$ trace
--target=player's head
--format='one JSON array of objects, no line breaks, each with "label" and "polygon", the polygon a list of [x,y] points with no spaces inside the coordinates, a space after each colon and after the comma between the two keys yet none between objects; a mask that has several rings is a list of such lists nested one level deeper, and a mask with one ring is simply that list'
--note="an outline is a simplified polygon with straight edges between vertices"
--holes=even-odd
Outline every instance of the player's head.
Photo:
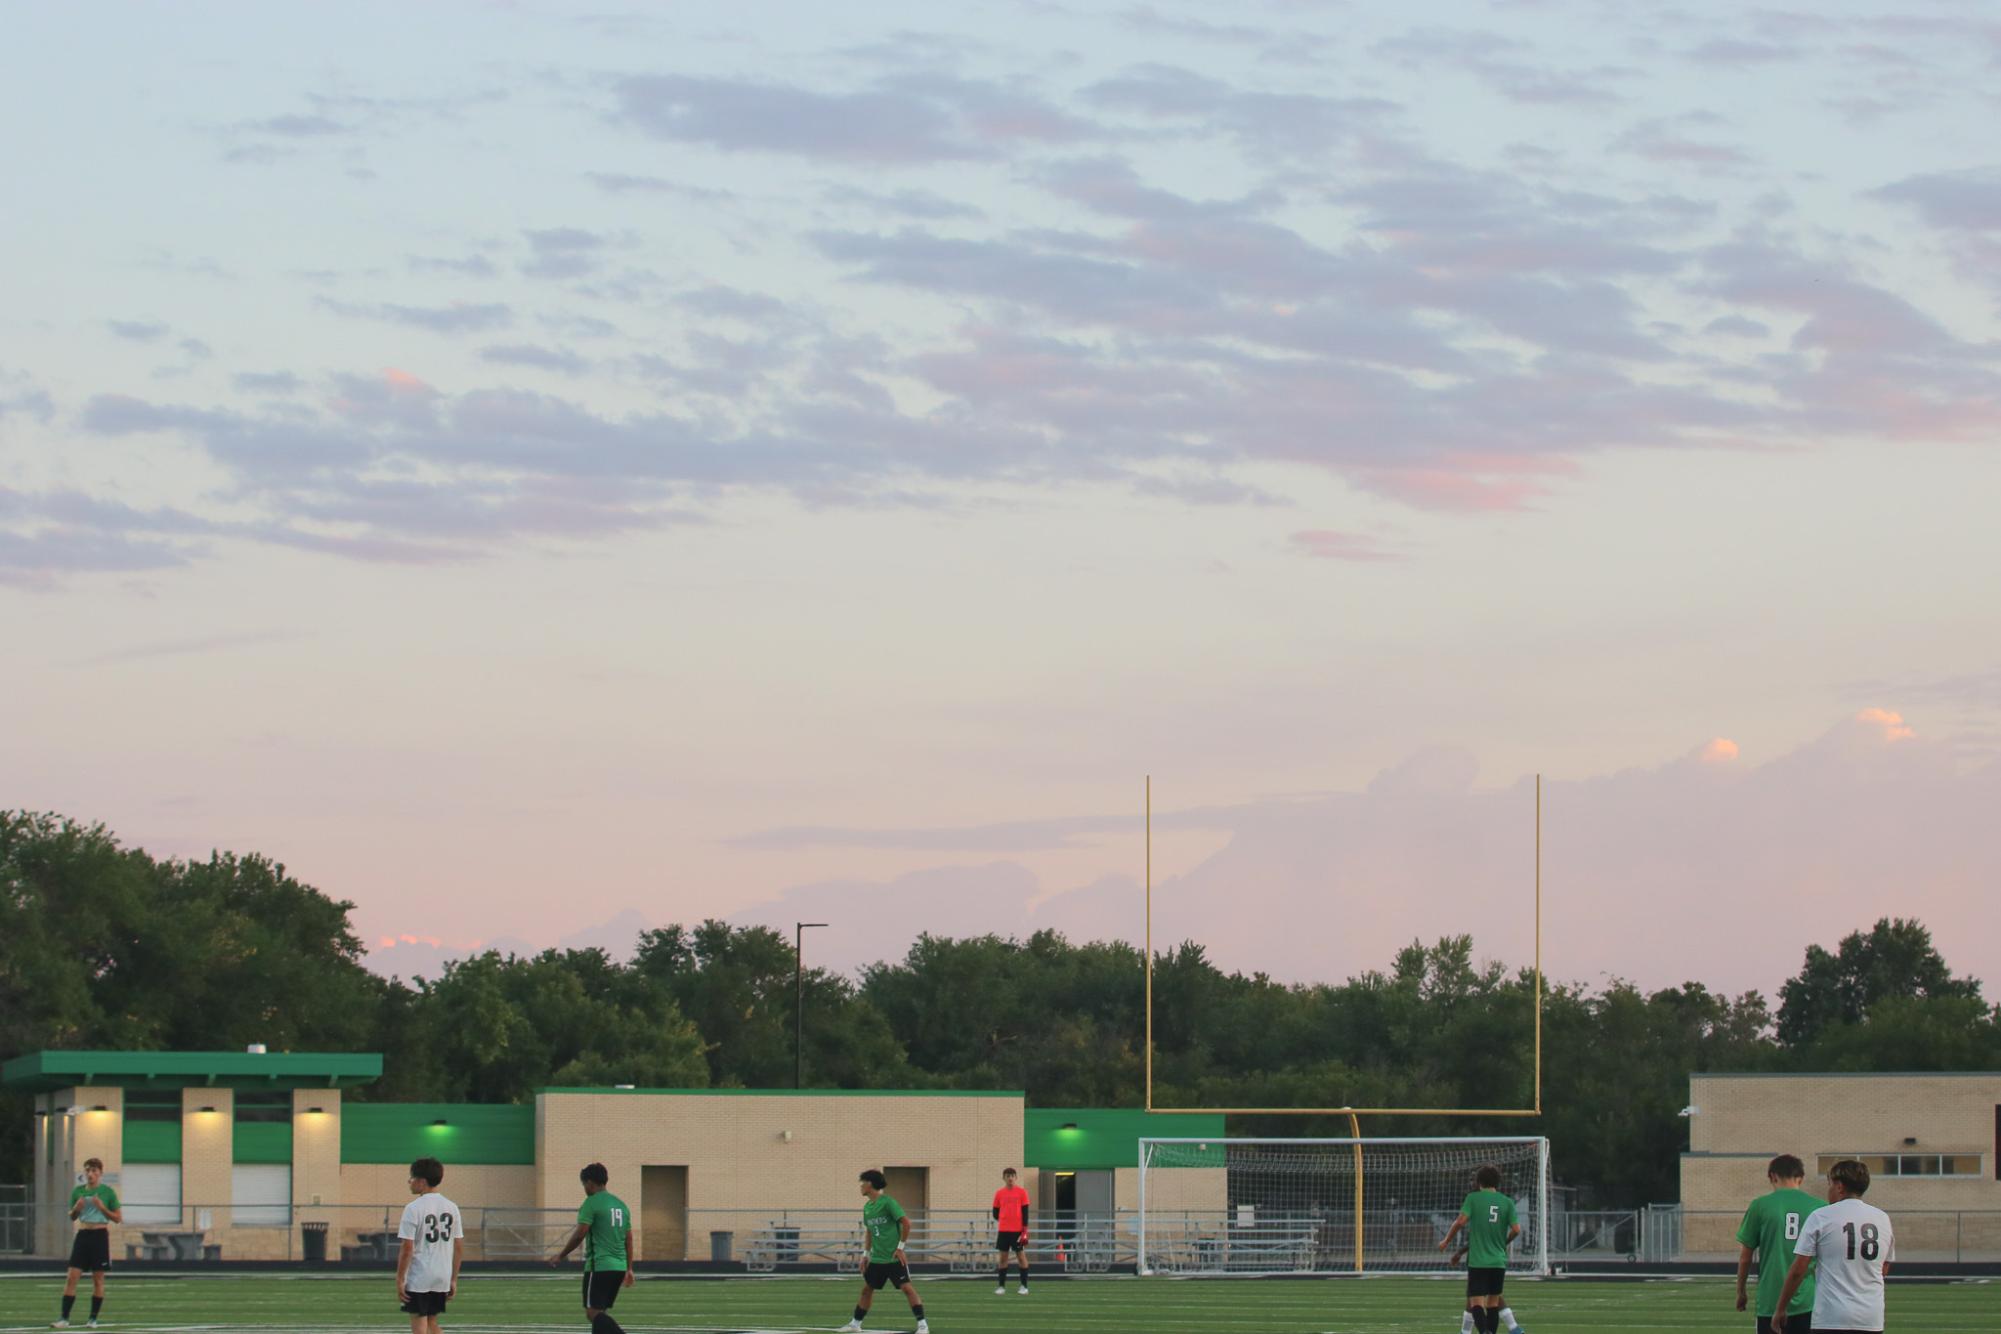
[{"label": "player's head", "polygon": [[1017,1176],[1017,1169],[1010,1167],[1003,1170],[1002,1174],[1005,1185],[1012,1186],[1016,1184]]},{"label": "player's head", "polygon": [[602,1163],[593,1162],[581,1169],[579,1176],[586,1195],[594,1194],[606,1188],[608,1181],[608,1172]]},{"label": "player's head", "polygon": [[1835,1163],[1828,1171],[1830,1200],[1861,1197],[1866,1194],[1870,1184],[1870,1172],[1863,1162],[1853,1159],[1844,1159]]},{"label": "player's head", "polygon": [[1499,1188],[1502,1180],[1500,1168],[1496,1165],[1486,1164],[1480,1166],[1476,1172],[1476,1184],[1478,1188],[1491,1190]]},{"label": "player's head", "polygon": [[1805,1174],[1804,1164],[1800,1158],[1791,1154],[1781,1154],[1772,1159],[1768,1166],[1768,1180],[1776,1187],[1796,1187],[1803,1181]]},{"label": "player's head", "polygon": [[421,1193],[426,1189],[436,1189],[441,1182],[444,1174],[443,1166],[437,1158],[428,1156],[414,1160],[410,1165],[410,1188],[413,1193]]},{"label": "player's head", "polygon": [[83,1165],[87,1181],[93,1186],[99,1183],[104,1170],[104,1165],[102,1161],[94,1156],[85,1160]]},{"label": "player's head", "polygon": [[869,1169],[861,1172],[858,1179],[862,1193],[872,1198],[886,1190],[887,1181],[884,1173],[876,1169]]}]

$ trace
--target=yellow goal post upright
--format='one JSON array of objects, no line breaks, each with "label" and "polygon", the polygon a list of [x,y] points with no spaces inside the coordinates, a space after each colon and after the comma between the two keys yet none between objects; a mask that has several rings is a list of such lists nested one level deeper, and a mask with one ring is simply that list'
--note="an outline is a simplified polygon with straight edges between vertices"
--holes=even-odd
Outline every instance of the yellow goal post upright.
[{"label": "yellow goal post upright", "polygon": [[[1352,1272],[1365,1273],[1366,1199],[1365,1147],[1372,1145],[1494,1145],[1535,1146],[1533,1243],[1538,1253],[1534,1271],[1548,1273],[1548,1141],[1532,1137],[1508,1137],[1489,1140],[1428,1138],[1391,1140],[1363,1138],[1360,1121],[1363,1116],[1446,1116],[1524,1118],[1541,1116],[1543,974],[1542,959],[1542,774],[1537,773],[1534,784],[1533,922],[1534,939],[1531,1106],[1508,1108],[1341,1107],[1164,1107],[1156,1103],[1154,1084],[1154,1033],[1151,841],[1151,776],[1146,776],[1144,794],[1145,846],[1145,927],[1144,1072],[1146,1112],[1169,1115],[1347,1116],[1351,1136],[1340,1140],[1289,1141],[1329,1148],[1344,1145],[1350,1153],[1352,1178]],[[1288,1142],[1275,1140],[1226,1140],[1220,1145],[1162,1138],[1140,1143],[1138,1244],[1140,1272],[1148,1272],[1148,1155],[1152,1145],[1189,1144],[1208,1154],[1231,1143],[1268,1147]]]}]

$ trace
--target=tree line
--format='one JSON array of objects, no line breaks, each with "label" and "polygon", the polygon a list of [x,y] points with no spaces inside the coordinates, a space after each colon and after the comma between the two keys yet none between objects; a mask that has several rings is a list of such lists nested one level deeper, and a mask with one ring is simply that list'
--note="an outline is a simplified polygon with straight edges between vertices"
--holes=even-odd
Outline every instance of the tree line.
[{"label": "tree line", "polygon": [[[793,943],[776,930],[711,921],[647,931],[629,962],[595,949],[475,957],[410,983],[368,972],[350,911],[264,856],[217,853],[206,860],[157,860],[98,826],[44,813],[0,812],[0,1058],[48,1048],[380,1050],[385,1077],[352,1095],[371,1100],[520,1102],[547,1085],[789,1087],[793,1074]],[[1622,1207],[1675,1198],[1688,1074],[1705,1071],[2001,1069],[2001,1017],[1973,979],[1953,976],[1920,922],[1886,918],[1826,949],[1812,943],[1773,1008],[1763,994],[1719,995],[1697,980],[1650,992],[1620,979],[1595,986],[1548,980],[1543,1011],[1543,1117],[1510,1127],[1550,1136],[1555,1176],[1593,1205]],[[1338,982],[1295,984],[1218,968],[1192,940],[1156,955],[1155,1093],[1161,1105],[1310,1106],[1528,1106],[1533,973],[1477,959],[1471,937],[1460,934],[1404,947],[1386,967]],[[1134,1106],[1142,1096],[1143,955],[1125,942],[1074,942],[1046,930],[1023,939],[921,937],[900,960],[879,962],[852,978],[816,968],[805,973],[803,1066],[809,1087],[1022,1089],[1033,1106]],[[0,1181],[28,1179],[29,1099],[0,1096]],[[1346,1119],[1236,1118],[1233,1134],[1346,1134]],[[1412,1117],[1365,1128],[1398,1134],[1492,1134],[1492,1120]]]}]

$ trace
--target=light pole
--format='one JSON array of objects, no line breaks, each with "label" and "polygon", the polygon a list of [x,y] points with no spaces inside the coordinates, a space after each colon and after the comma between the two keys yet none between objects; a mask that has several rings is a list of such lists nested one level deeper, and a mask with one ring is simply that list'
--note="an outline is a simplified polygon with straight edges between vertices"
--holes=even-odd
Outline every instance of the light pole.
[{"label": "light pole", "polygon": [[830,924],[822,922],[795,922],[795,1079],[794,1084],[795,1090],[802,1088],[803,1056],[803,933],[805,929],[825,927]]}]

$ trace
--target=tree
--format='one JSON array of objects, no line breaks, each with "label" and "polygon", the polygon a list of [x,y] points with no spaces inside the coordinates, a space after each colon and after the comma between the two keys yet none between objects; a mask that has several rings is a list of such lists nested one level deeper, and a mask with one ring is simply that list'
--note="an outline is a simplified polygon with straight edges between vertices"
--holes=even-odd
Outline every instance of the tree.
[{"label": "tree", "polygon": [[1866,935],[1856,931],[1843,938],[1832,956],[1817,944],[1809,944],[1801,972],[1782,986],[1778,1026],[1779,1040],[1790,1048],[1805,1047],[1830,1025],[1861,1022],[1878,1002],[1888,998],[1979,998],[1980,988],[1977,979],[1953,977],[1925,927],[1915,920],[1880,918]]}]

